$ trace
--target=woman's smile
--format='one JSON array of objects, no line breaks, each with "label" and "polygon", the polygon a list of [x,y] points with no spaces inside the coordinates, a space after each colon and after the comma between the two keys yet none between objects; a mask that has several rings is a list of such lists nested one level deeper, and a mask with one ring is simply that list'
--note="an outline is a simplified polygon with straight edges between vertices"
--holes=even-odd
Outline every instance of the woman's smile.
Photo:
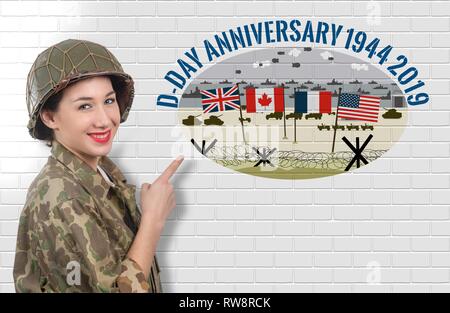
[{"label": "woman's smile", "polygon": [[111,136],[111,130],[108,130],[104,132],[89,133],[88,135],[95,141],[99,143],[106,143],[110,140]]}]

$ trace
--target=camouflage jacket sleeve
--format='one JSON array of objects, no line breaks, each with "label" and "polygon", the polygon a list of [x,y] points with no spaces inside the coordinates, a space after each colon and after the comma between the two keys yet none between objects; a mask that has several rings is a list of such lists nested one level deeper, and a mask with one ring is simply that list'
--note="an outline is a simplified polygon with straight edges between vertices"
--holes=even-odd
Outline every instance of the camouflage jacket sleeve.
[{"label": "camouflage jacket sleeve", "polygon": [[24,247],[23,251],[16,251],[16,261],[23,270],[14,274],[17,291],[28,292],[148,292],[150,287],[140,266],[121,252],[108,241],[108,231],[113,231],[106,228],[92,201],[88,199],[71,199],[63,202],[50,209],[47,217],[38,216],[39,212],[21,221],[18,229],[23,228],[27,234],[17,240],[28,241],[19,243],[18,247]]}]

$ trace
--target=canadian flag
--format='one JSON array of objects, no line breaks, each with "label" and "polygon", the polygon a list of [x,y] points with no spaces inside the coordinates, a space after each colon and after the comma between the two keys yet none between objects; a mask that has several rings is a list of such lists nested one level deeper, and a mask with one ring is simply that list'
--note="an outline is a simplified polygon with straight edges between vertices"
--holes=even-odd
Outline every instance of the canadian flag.
[{"label": "canadian flag", "polygon": [[284,88],[277,87],[275,88],[257,88],[259,89],[251,88],[246,88],[246,109],[247,113],[264,112],[284,112]]}]

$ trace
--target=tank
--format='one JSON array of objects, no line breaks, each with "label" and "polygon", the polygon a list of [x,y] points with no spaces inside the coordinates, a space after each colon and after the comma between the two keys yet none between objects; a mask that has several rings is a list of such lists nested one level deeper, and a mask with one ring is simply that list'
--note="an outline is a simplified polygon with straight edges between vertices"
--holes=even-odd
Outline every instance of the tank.
[{"label": "tank", "polygon": [[331,131],[331,129],[330,125],[325,125],[322,123],[321,125],[317,125],[318,129],[321,131],[325,129],[329,131],[330,129]]},{"label": "tank", "polygon": [[355,125],[352,124],[348,125],[347,126],[347,130],[353,130],[351,129],[359,130],[359,125]]},{"label": "tank", "polygon": [[390,109],[382,115],[383,118],[388,119],[398,119],[402,117],[402,113],[397,111],[396,109]]},{"label": "tank", "polygon": [[283,112],[274,112],[266,115],[266,120],[272,119],[272,118],[274,119],[281,120],[283,116]]},{"label": "tank", "polygon": [[322,113],[310,113],[306,115],[305,118],[306,119],[312,118],[317,119],[321,119],[322,117]]},{"label": "tank", "polygon": [[200,113],[199,115],[193,116],[195,115],[190,115],[186,118],[182,120],[182,124],[188,126],[202,125],[201,124],[201,122],[197,117],[201,115]]},{"label": "tank", "polygon": [[251,122],[251,118],[239,118],[239,121],[242,122],[246,121],[250,123]]},{"label": "tank", "polygon": [[295,118],[300,119],[301,121],[303,114],[304,113],[298,113],[292,112],[294,113],[291,113],[287,115],[286,114],[286,119]]},{"label": "tank", "polygon": [[220,126],[224,124],[224,123],[219,117],[223,115],[217,116],[212,115],[212,116],[205,120],[204,119],[204,124],[207,125],[216,125]]},{"label": "tank", "polygon": [[365,124],[361,126],[362,130],[372,130],[374,129],[373,125],[370,125],[366,123],[367,124]]}]

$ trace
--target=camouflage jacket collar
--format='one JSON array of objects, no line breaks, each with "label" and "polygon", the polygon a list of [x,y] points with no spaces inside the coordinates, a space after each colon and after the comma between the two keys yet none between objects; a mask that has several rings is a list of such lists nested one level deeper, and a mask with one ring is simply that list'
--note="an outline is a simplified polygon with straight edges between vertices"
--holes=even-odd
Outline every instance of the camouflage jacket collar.
[{"label": "camouflage jacket collar", "polygon": [[[93,195],[101,199],[105,198],[108,192],[111,187],[105,180],[99,172],[95,171],[86,163],[69,150],[62,144],[55,140],[54,139],[51,151],[52,156],[72,172],[73,172],[83,186]],[[102,156],[99,160],[98,165],[108,173],[112,181],[118,189],[124,189],[131,187],[131,185],[126,184],[126,179],[116,165],[106,156]]]}]

